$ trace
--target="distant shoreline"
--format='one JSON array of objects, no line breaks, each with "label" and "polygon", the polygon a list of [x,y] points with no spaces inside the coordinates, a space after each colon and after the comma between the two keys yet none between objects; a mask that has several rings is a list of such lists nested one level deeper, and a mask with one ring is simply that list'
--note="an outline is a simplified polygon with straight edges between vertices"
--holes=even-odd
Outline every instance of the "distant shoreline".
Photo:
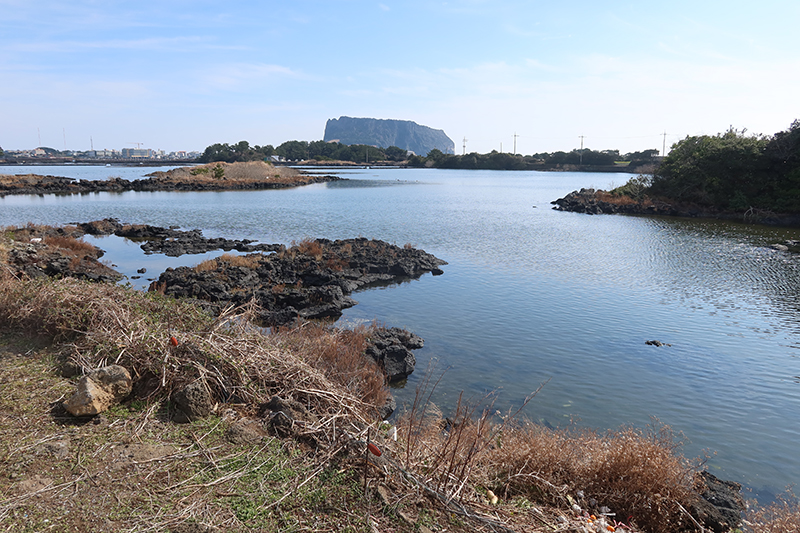
[{"label": "distant shoreline", "polygon": [[182,167],[165,172],[157,171],[150,173],[146,179],[127,180],[119,177],[114,177],[103,180],[89,180],[49,175],[27,174],[16,175],[0,174],[0,196],[22,194],[77,194],[95,192],[158,191],[212,191],[278,189],[342,180],[337,176],[307,174],[295,169],[285,167],[277,168],[271,164],[259,162],[247,163],[215,163],[190,167]]}]

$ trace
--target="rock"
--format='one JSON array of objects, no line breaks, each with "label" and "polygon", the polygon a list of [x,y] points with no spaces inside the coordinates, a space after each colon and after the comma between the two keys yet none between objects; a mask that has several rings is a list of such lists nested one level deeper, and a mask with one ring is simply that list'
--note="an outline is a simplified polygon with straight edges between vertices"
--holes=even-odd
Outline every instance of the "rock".
[{"label": "rock", "polygon": [[203,418],[212,412],[214,405],[210,389],[204,379],[198,379],[172,394],[172,400],[175,404],[176,412],[173,418],[176,422],[183,423]]},{"label": "rock", "polygon": [[[78,248],[72,249],[68,247],[64,248],[48,244],[47,239],[39,242],[13,242],[7,254],[7,263],[16,272],[34,278],[45,276],[73,277],[102,282],[115,282],[121,279],[122,275],[97,260],[105,253],[98,248],[74,241]],[[48,236],[67,237],[75,237],[59,228],[48,229]]]},{"label": "rock", "polygon": [[399,328],[375,328],[370,331],[366,353],[382,366],[386,373],[388,382],[395,382],[406,378],[413,372],[416,362],[415,358],[410,350],[423,348],[424,340],[412,333]]},{"label": "rock", "polygon": [[234,422],[225,433],[225,436],[228,441],[235,444],[251,444],[259,442],[266,434],[261,425],[258,421],[250,419],[242,419]]},{"label": "rock", "polygon": [[706,470],[699,474],[703,485],[700,499],[696,503],[691,511],[692,515],[702,524],[716,533],[723,533],[738,527],[742,522],[742,514],[746,508],[741,493],[741,485],[735,482],[721,480]]},{"label": "rock", "polygon": [[395,398],[390,393],[384,405],[379,408],[379,414],[380,420],[387,420],[394,412],[397,408],[397,404]]},{"label": "rock", "polygon": [[297,401],[292,399],[286,399],[276,395],[271,398],[268,402],[260,406],[259,411],[263,416],[267,417],[267,427],[273,432],[281,437],[285,437],[294,434],[300,426],[316,423],[318,419],[314,414],[308,411],[304,405]]},{"label": "rock", "polygon": [[36,450],[37,454],[53,457],[59,460],[66,459],[70,454],[69,446],[70,442],[66,439],[61,439],[63,440],[52,441],[44,443],[37,447]]},{"label": "rock", "polygon": [[670,348],[671,344],[664,343],[660,341],[656,340],[649,340],[644,342],[647,345],[659,347],[666,346]]},{"label": "rock", "polygon": [[286,325],[295,319],[338,318],[344,309],[357,304],[348,294],[358,289],[375,284],[393,283],[420,276],[426,272],[441,274],[440,266],[445,262],[421,250],[397,246],[381,241],[359,238],[333,241],[322,239],[303,242],[289,249],[270,254],[257,253],[235,258],[222,257],[204,265],[205,269],[182,267],[165,270],[149,288],[176,297],[192,297],[210,302],[220,310],[230,305],[244,305],[255,299],[261,309],[259,317],[265,326]]},{"label": "rock", "polygon": [[120,402],[129,395],[132,389],[132,382],[130,374],[124,367],[117,365],[111,365],[93,371],[85,375],[78,381],[75,393],[64,404],[65,409],[74,416],[82,416],[95,415],[105,411],[110,407]]}]

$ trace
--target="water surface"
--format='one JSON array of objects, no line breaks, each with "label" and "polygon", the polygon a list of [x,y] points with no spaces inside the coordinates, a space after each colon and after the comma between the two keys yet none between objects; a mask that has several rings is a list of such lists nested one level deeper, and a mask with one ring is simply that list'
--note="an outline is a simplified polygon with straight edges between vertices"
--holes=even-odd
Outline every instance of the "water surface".
[{"label": "water surface", "polygon": [[[550,381],[526,409],[527,416],[557,427],[574,423],[602,429],[628,424],[645,427],[655,417],[687,436],[684,453],[693,457],[709,451],[708,467],[717,475],[745,483],[764,499],[800,480],[797,442],[800,438],[800,288],[800,258],[768,248],[771,243],[800,236],[799,231],[703,220],[587,215],[553,211],[549,202],[581,187],[606,188],[626,182],[628,175],[404,169],[349,169],[340,173],[352,180],[279,191],[98,193],[66,196],[13,196],[0,199],[0,224],[43,223],[58,224],[112,217],[128,222],[202,229],[206,235],[285,243],[309,237],[346,238],[361,236],[417,246],[449,262],[444,275],[356,293],[359,304],[344,313],[342,324],[373,321],[411,329],[426,339],[426,347],[416,352],[418,368],[404,389],[395,390],[398,400],[408,402],[430,362],[446,372],[434,400],[446,410],[461,391],[476,399],[495,390],[497,409],[511,409],[546,380]],[[121,238],[99,240],[109,259],[130,275],[144,265],[152,277],[168,266],[199,263],[199,257],[167,258],[140,254],[137,247]],[[672,346],[646,346],[645,340],[659,340]]]}]

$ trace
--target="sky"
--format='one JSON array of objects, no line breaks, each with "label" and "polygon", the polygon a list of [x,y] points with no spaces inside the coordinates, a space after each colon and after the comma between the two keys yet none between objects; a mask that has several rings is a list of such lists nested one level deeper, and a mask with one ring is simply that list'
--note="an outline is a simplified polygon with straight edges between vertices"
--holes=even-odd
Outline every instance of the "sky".
[{"label": "sky", "polygon": [[550,0],[372,1],[362,0],[226,1],[0,0],[0,148],[15,150],[42,146],[71,150],[141,148],[200,151],[210,144],[248,141],[252,145],[278,145],[287,140],[322,140],[327,119],[343,116],[409,120],[443,131],[456,143],[456,153],[503,151],[527,154],[584,148],[628,152],[666,147],[689,135],[718,134],[732,127],[755,134],[771,134],[788,128],[800,115],[800,47],[796,38],[800,20],[798,0],[584,1],[561,2]]}]

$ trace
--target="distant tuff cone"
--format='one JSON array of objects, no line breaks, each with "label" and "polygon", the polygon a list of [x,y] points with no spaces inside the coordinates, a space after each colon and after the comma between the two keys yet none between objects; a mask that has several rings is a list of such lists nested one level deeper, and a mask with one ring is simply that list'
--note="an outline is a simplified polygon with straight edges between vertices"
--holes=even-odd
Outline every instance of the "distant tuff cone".
[{"label": "distant tuff cone", "polygon": [[420,125],[412,121],[368,118],[355,118],[343,116],[338,119],[329,119],[326,124],[324,138],[325,142],[336,141],[346,145],[359,144],[377,146],[383,148],[394,146],[410,151],[415,154],[424,156],[434,149],[438,149],[445,153],[454,153],[455,144],[443,131]]}]

